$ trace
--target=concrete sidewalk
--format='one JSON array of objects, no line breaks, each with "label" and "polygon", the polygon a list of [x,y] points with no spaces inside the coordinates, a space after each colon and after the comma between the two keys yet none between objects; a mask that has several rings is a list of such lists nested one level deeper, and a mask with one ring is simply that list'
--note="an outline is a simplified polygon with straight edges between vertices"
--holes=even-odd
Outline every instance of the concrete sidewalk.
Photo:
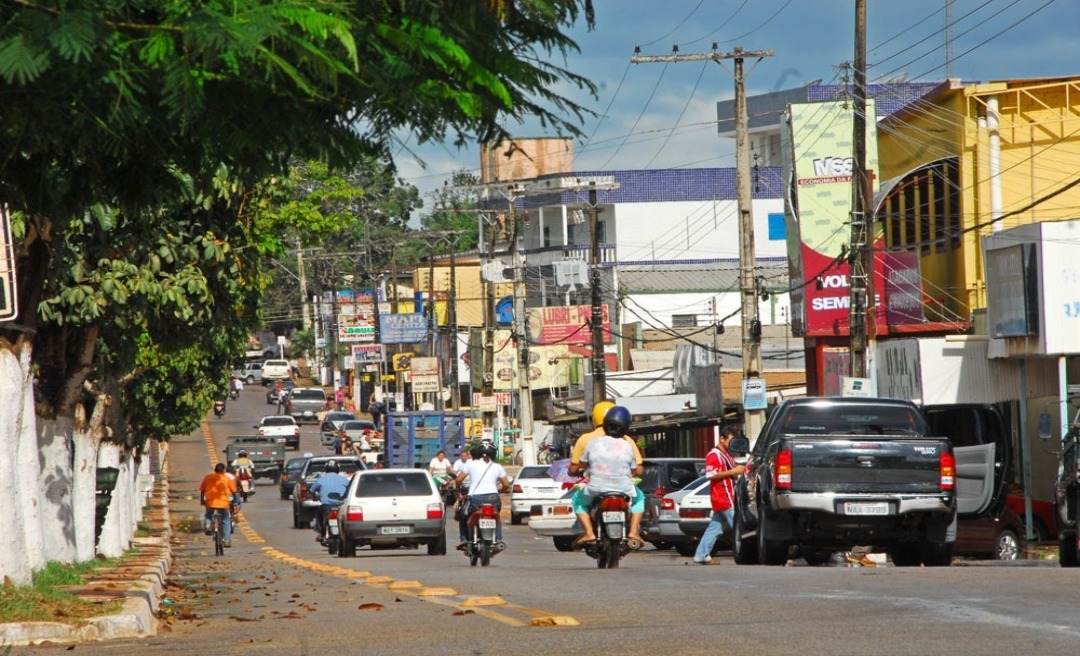
[{"label": "concrete sidewalk", "polygon": [[96,570],[83,585],[69,587],[64,590],[86,601],[101,603],[122,599],[122,607],[119,612],[88,619],[77,625],[58,622],[17,622],[0,624],[0,645],[23,646],[43,643],[67,643],[150,636],[157,632],[157,613],[165,588],[172,555],[168,492],[167,464],[163,464],[163,473],[157,479],[143,519],[149,525],[151,537],[138,537],[133,540],[132,551],[113,566]]}]

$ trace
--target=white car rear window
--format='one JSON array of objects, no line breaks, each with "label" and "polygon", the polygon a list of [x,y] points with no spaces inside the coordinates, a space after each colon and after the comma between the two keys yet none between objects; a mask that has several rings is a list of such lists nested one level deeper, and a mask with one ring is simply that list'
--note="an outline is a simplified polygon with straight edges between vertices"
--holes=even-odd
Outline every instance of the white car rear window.
[{"label": "white car rear window", "polygon": [[399,496],[430,496],[434,493],[429,477],[422,472],[375,472],[362,475],[356,486],[354,496],[360,498]]}]

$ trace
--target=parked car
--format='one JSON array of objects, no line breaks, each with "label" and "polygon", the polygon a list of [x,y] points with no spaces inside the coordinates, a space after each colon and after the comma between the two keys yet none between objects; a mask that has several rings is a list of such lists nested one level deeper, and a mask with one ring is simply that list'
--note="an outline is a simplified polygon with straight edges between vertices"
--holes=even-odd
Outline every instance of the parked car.
[{"label": "parked car", "polygon": [[342,422],[356,419],[355,413],[343,411],[329,411],[323,418],[319,431],[320,445],[329,447],[337,437]]},{"label": "parked car", "polygon": [[252,385],[256,383],[261,383],[262,379],[262,363],[246,363],[243,367],[232,371],[232,375],[244,381],[245,385]]},{"label": "parked car", "polygon": [[436,485],[427,471],[420,469],[381,469],[360,471],[353,476],[338,516],[341,540],[340,557],[355,557],[357,547],[369,545],[375,547],[427,545],[427,555],[445,555],[447,551],[445,519],[446,510]]},{"label": "parked car", "polygon": [[641,534],[644,539],[658,549],[669,549],[673,545],[664,541],[659,533],[659,514],[663,497],[668,493],[680,490],[704,474],[705,458],[644,458],[643,463],[644,472],[639,486],[646,496],[646,507],[641,528]]},{"label": "parked car", "polygon": [[296,457],[287,460],[280,476],[279,485],[280,498],[283,500],[289,499],[306,462],[314,455],[310,453],[306,453],[302,456]]},{"label": "parked car", "polygon": [[954,555],[1010,561],[1018,558],[1026,546],[1025,533],[1025,526],[1019,515],[1006,505],[997,514],[958,518],[956,540],[954,544]]},{"label": "parked car", "polygon": [[[710,485],[708,480],[703,476],[693,481],[680,490],[666,494],[660,500],[657,525],[660,541],[665,545],[673,546],[680,555],[689,557],[694,555],[697,545],[707,526],[711,515]],[[717,550],[730,546],[730,536],[724,535],[717,542]]]},{"label": "parked car", "polygon": [[530,516],[532,506],[540,502],[557,499],[563,495],[564,491],[562,483],[555,481],[548,476],[549,465],[532,465],[522,467],[513,482],[511,496],[510,512],[511,524],[516,525],[521,524],[523,518]]},{"label": "parked car", "polygon": [[293,528],[303,528],[308,526],[314,517],[317,508],[321,505],[319,501],[311,499],[308,488],[317,477],[325,472],[327,462],[336,461],[339,466],[339,472],[347,476],[364,469],[364,465],[358,457],[352,456],[328,456],[324,457],[312,457],[305,462],[303,468],[297,478],[292,494]]},{"label": "parked car", "polygon": [[565,491],[558,499],[540,502],[532,505],[530,510],[528,526],[539,535],[552,538],[555,548],[560,551],[571,551],[573,541],[583,530],[573,511],[571,501],[574,491],[570,489]]},{"label": "parked car", "polygon": [[285,403],[285,414],[295,418],[299,422],[307,422],[318,423],[320,414],[327,408],[327,397],[324,389],[315,387],[303,388],[297,387],[290,392]]},{"label": "parked car", "polygon": [[282,381],[282,391],[280,395],[279,394],[276,384],[269,386],[266,395],[267,403],[271,405],[277,405],[279,402],[279,396],[287,397],[289,392],[296,387],[296,383],[290,379]]},{"label": "parked car", "polygon": [[[1032,498],[1031,502],[1034,534],[1034,542],[1041,542],[1054,541],[1058,538],[1057,521],[1053,502]],[[1025,523],[1025,505],[1023,491],[1019,486],[1007,496],[1006,505],[1014,511],[1019,517],[1021,522]]]},{"label": "parked car", "polygon": [[284,444],[287,449],[298,450],[300,441],[300,428],[292,417],[281,415],[269,415],[263,417],[259,423],[254,425],[260,436],[277,438],[278,443]]}]

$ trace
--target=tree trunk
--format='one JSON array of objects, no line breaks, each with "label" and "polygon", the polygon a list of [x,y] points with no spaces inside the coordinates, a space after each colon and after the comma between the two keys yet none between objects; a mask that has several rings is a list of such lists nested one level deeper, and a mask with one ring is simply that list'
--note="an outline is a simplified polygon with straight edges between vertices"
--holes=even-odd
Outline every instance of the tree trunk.
[{"label": "tree trunk", "polygon": [[32,348],[28,340],[19,340],[18,344],[0,343],[0,436],[7,436],[0,447],[9,457],[0,457],[0,580],[22,585],[30,583],[33,570],[41,567],[45,564],[40,510],[38,500],[40,468],[37,450],[36,419],[34,411],[33,378],[30,365]]},{"label": "tree trunk", "polygon": [[56,420],[42,420],[38,422],[38,437],[40,457],[42,468],[39,483],[42,505],[42,531],[45,544],[49,545],[47,560],[67,563],[74,562],[77,556],[76,543],[76,520],[74,502],[74,484],[72,466],[72,422],[64,417]]},{"label": "tree trunk", "polygon": [[96,501],[98,454],[100,438],[104,433],[104,416],[109,403],[107,397],[99,396],[91,417],[88,422],[85,415],[85,407],[81,404],[75,405],[75,416],[73,430],[74,474],[73,512],[75,519],[76,551],[76,560],[81,562],[93,559],[96,554],[95,536],[96,532]]},{"label": "tree trunk", "polygon": [[123,542],[121,530],[122,520],[120,516],[122,512],[122,488],[124,487],[125,473],[119,445],[107,442],[100,445],[98,456],[98,467],[114,467],[120,470],[97,545],[96,553],[108,557],[117,557],[122,555],[127,545]]}]

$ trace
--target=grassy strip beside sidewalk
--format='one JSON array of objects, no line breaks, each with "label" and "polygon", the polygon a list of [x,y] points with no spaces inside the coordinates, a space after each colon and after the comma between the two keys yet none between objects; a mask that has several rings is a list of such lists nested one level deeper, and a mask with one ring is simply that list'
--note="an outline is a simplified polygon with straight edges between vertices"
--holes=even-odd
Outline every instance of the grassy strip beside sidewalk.
[{"label": "grassy strip beside sidewalk", "polygon": [[63,587],[86,584],[88,576],[101,569],[111,567],[121,561],[106,559],[74,564],[51,562],[42,570],[34,573],[32,585],[26,586],[14,586],[7,582],[0,589],[0,623],[15,622],[56,621],[77,624],[82,620],[118,611],[122,605],[121,599],[103,603],[81,599],[63,590]]}]

